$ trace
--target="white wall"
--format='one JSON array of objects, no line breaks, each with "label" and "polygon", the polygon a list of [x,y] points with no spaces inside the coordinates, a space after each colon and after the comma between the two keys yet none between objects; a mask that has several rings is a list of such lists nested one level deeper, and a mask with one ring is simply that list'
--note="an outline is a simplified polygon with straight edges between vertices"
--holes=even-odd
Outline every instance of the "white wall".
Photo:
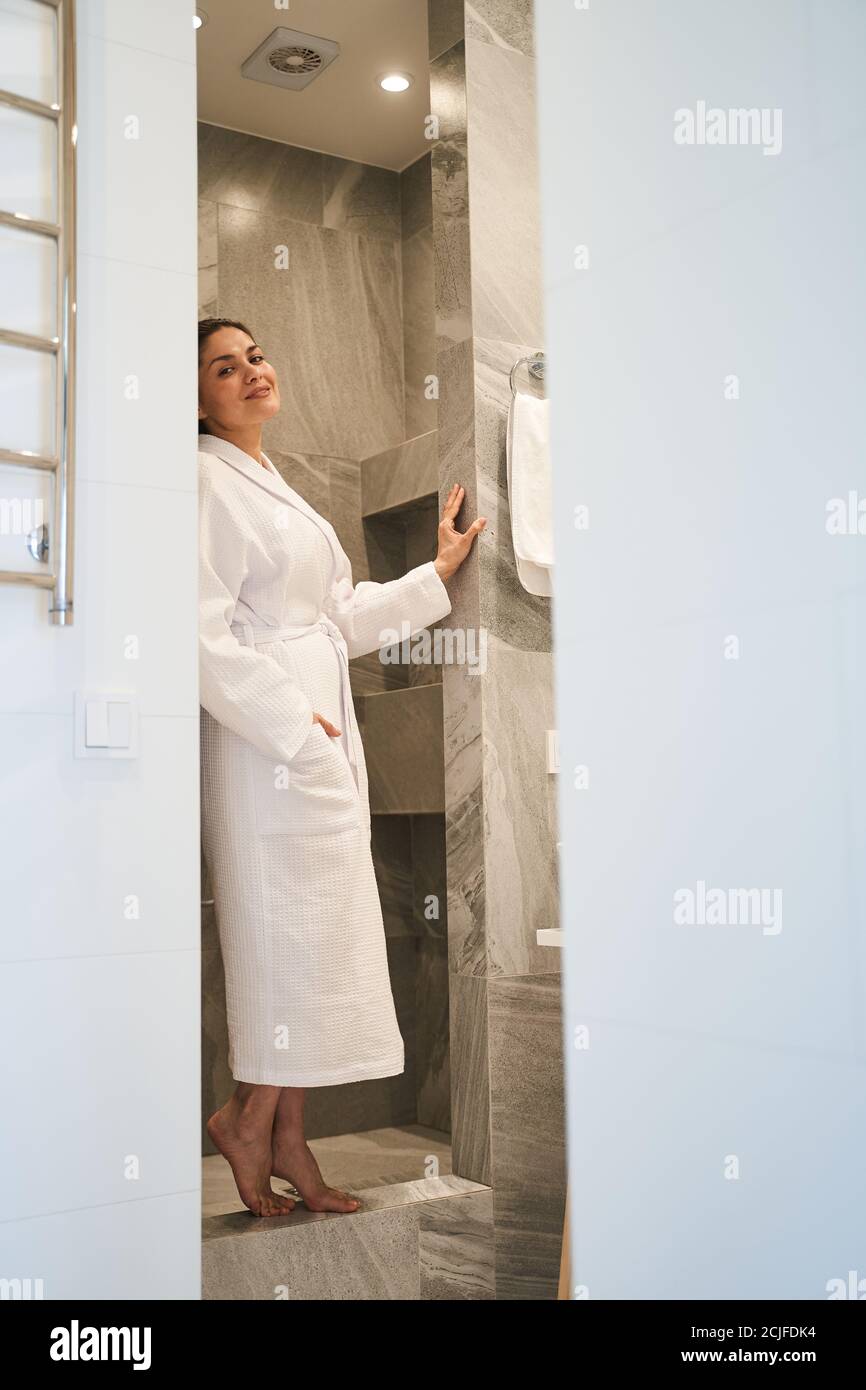
[{"label": "white wall", "polygon": [[[558,0],[537,7],[547,323],[555,469],[557,582],[555,647],[563,774],[561,781],[571,1208],[576,1296],[595,1298],[827,1298],[834,1279],[866,1278],[863,1157],[866,1146],[866,944],[865,535],[827,532],[827,503],[865,489],[863,400],[866,214],[866,6],[856,0],[668,0],[656,6],[641,0]],[[701,102],[714,107],[782,109],[782,147],[675,143],[674,112]],[[782,912],[738,925],[676,923],[673,895],[700,882],[717,889],[779,888]],[[575,787],[575,766],[588,767],[588,788]],[[589,529],[573,526],[579,506],[588,507]],[[589,265],[576,265],[575,247],[587,246]]]},{"label": "white wall", "polygon": [[[199,910],[195,398],[196,261],[195,56],[191,6],[171,0],[78,0],[78,403],[74,626],[50,625],[47,594],[0,585],[3,664],[0,709],[2,907],[0,985],[2,1148],[0,1155],[0,1277],[43,1279],[45,1298],[198,1298],[200,1285]],[[135,690],[142,711],[138,760],[92,761],[73,757],[73,692],[91,687]],[[4,349],[1,446],[25,447],[51,417],[47,394],[23,353],[14,378]],[[28,91],[26,68],[46,60],[28,5],[0,0],[0,85]],[[51,151],[42,146],[35,159],[8,120],[1,123],[0,207],[17,209],[44,187]],[[31,317],[44,296],[44,271],[6,237],[0,243],[3,315]],[[0,495],[34,488],[24,471],[0,467]],[[2,536],[0,566],[23,568],[21,537]],[[139,902],[138,918],[127,915],[131,896]]]}]

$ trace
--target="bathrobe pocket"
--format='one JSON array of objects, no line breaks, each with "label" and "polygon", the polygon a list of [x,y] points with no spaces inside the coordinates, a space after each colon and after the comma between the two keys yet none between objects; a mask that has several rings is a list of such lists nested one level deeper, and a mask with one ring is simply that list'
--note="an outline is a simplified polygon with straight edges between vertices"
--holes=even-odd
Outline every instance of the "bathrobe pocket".
[{"label": "bathrobe pocket", "polygon": [[359,796],[349,764],[341,748],[333,742],[320,723],[315,722],[303,745],[289,763],[276,763],[265,755],[257,754],[253,770],[257,832],[261,835],[284,835],[297,836],[325,834],[359,825]]}]

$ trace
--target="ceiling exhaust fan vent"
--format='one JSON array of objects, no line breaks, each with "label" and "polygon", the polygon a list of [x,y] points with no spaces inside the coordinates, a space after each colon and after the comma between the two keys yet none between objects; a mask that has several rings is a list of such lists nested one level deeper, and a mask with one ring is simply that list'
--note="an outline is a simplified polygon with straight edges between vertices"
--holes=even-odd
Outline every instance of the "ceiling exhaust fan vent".
[{"label": "ceiling exhaust fan vent", "polygon": [[294,46],[275,49],[268,54],[268,63],[277,71],[283,73],[308,73],[316,71],[322,66],[323,60],[321,54],[310,48]]},{"label": "ceiling exhaust fan vent", "polygon": [[241,68],[242,75],[247,78],[297,90],[309,85],[340,53],[338,42],[280,27],[273,31],[245,61]]}]

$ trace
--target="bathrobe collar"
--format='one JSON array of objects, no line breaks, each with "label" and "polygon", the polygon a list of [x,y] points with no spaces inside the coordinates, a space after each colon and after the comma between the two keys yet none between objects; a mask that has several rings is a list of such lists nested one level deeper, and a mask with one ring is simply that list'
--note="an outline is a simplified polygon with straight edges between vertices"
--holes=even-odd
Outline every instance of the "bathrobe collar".
[{"label": "bathrobe collar", "polygon": [[267,466],[265,467],[237,446],[219,437],[203,433],[198,435],[198,450],[215,455],[281,501],[293,506],[319,526],[329,544],[337,573],[339,572],[342,552],[334,527],[322,517],[293,489],[287,484],[263,450],[261,454]]}]

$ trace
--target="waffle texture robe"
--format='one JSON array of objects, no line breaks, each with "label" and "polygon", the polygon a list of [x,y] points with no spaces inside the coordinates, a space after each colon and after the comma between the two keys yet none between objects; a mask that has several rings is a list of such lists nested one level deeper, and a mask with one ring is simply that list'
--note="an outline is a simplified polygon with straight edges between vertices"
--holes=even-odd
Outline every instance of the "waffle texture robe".
[{"label": "waffle texture robe", "polygon": [[[351,566],[332,526],[287,485],[266,455],[266,467],[234,445],[211,435],[199,435],[200,594],[201,814],[203,845],[212,883],[225,974],[230,1071],[236,1080],[272,1085],[321,1086],[399,1074],[404,1068],[404,1044],[397,1023],[388,969],[384,929],[370,846],[370,811],[364,754],[348,684],[348,659],[380,649],[435,622],[451,611],[450,598],[431,561],[388,583],[352,582]],[[334,739],[313,718],[314,710],[342,730]]]}]

